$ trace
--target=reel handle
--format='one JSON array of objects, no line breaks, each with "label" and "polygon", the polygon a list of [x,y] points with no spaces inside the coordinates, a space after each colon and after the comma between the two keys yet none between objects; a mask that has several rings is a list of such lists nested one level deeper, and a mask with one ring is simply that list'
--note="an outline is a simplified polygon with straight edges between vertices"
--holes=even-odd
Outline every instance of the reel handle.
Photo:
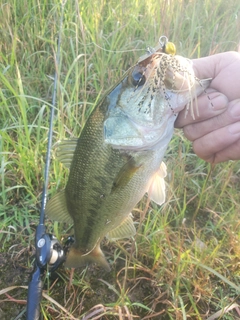
[{"label": "reel handle", "polygon": [[26,316],[26,320],[38,320],[40,317],[40,304],[42,296],[43,283],[41,280],[41,275],[42,273],[39,267],[36,265],[34,272],[32,274],[31,279],[28,285],[27,306]]}]

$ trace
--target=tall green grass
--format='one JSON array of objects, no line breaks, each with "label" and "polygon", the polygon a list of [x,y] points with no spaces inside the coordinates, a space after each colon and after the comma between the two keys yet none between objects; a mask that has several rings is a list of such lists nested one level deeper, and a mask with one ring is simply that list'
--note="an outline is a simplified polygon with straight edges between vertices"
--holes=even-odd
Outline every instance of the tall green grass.
[{"label": "tall green grass", "polygon": [[[69,289],[68,284],[70,274],[68,270],[60,270],[58,280],[50,282],[42,303],[42,310],[46,319],[64,318],[103,319],[134,319],[206,319],[218,314],[221,319],[239,319],[239,281],[240,229],[239,216],[240,166],[238,161],[220,164],[211,172],[208,164],[197,158],[180,131],[176,131],[166,156],[168,168],[168,194],[166,203],[160,208],[144,199],[135,211],[135,218],[138,223],[140,217],[146,217],[140,224],[135,241],[123,241],[116,243],[108,243],[105,248],[112,265],[112,271],[110,276],[93,268],[76,271]],[[79,135],[87,117],[100,97],[145,51],[147,47],[154,47],[163,33],[176,44],[178,53],[191,59],[230,50],[237,50],[240,38],[240,5],[235,0],[189,1],[138,0],[130,1],[83,0],[65,2],[61,49],[61,60],[58,72],[58,90],[54,124],[54,141]],[[61,6],[61,1],[14,0],[1,3],[0,14],[0,189],[2,201],[0,205],[0,225],[1,257],[7,255],[10,265],[20,263],[30,270],[32,263],[31,258],[35,227],[38,223],[39,205],[42,188],[48,130],[48,125],[56,58],[56,52]],[[66,184],[67,171],[55,160],[53,151],[50,176],[49,193],[54,193]],[[59,226],[47,221],[48,230],[55,232],[61,240],[70,232],[67,226]],[[12,303],[5,300],[3,309],[6,314]],[[27,258],[23,262],[18,253],[23,251]],[[231,305],[232,309],[225,313],[224,308]],[[19,280],[18,285],[28,284]],[[3,288],[9,285],[3,280]],[[10,266],[4,272],[9,273]]]}]

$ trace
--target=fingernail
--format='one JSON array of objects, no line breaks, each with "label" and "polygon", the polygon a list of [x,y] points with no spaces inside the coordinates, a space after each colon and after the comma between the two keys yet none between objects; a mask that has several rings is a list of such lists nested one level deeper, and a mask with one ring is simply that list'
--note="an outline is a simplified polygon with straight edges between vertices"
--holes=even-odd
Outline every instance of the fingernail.
[{"label": "fingernail", "polygon": [[225,95],[217,93],[213,93],[215,94],[211,94],[208,96],[209,100],[209,107],[213,108],[215,110],[219,110],[226,109],[228,104],[228,99]]},{"label": "fingernail", "polygon": [[228,131],[232,134],[236,134],[240,133],[240,122],[235,122],[237,123],[232,124],[228,127]]},{"label": "fingernail", "polygon": [[240,100],[238,100],[231,106],[229,111],[233,119],[234,118],[240,118]]}]

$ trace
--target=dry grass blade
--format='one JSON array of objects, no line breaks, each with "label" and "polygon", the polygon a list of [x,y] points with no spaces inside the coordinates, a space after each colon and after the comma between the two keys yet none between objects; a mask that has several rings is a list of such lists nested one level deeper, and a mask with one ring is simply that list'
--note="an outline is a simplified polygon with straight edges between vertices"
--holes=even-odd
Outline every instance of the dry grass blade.
[{"label": "dry grass blade", "polygon": [[26,286],[11,286],[6,288],[5,288],[1,290],[0,291],[0,295],[4,294],[12,290],[20,288],[27,289],[29,288]]},{"label": "dry grass blade", "polygon": [[95,306],[89,310],[87,315],[84,315],[81,319],[81,320],[98,319],[100,319],[98,318],[105,314],[106,308],[102,305],[100,304]]},{"label": "dry grass blade", "polygon": [[135,315],[132,315],[128,309],[127,306],[119,307],[121,306],[110,307],[102,306],[104,305],[100,304],[95,306],[90,310],[89,310],[87,314],[82,317],[81,320],[93,320],[102,319],[103,316],[108,316],[106,315],[113,316],[118,316],[118,319],[121,320],[130,320],[139,319],[139,317]]},{"label": "dry grass blade", "polygon": [[220,319],[223,315],[227,313],[231,310],[236,309],[238,309],[238,314],[240,317],[239,306],[239,305],[235,303],[232,304],[226,307],[221,310],[220,310],[206,319],[207,320],[211,320]]},{"label": "dry grass blade", "polygon": [[[76,320],[78,319],[71,315],[71,313],[62,306],[56,301],[47,294],[44,292],[43,291],[42,296],[57,307],[66,314],[69,318],[69,319]],[[24,289],[28,289],[28,287],[26,286],[13,286],[0,290],[0,295],[5,294],[10,291],[14,290],[15,289],[23,288]],[[16,302],[19,300],[13,299],[11,296],[10,299],[7,301],[12,301]],[[26,305],[26,300],[25,303]],[[22,300],[21,301],[22,303]]]},{"label": "dry grass blade", "polygon": [[74,320],[78,320],[78,318],[75,318],[71,313],[55,300],[49,296],[49,295],[44,292],[42,294],[43,297],[56,306],[62,311],[66,314],[65,315],[69,317],[69,319]]},{"label": "dry grass blade", "polygon": [[160,315],[161,316],[165,311],[165,309],[164,309],[161,311],[156,313],[146,316],[143,318],[141,319],[143,320],[154,319],[155,317],[159,317],[157,318],[158,320]]}]

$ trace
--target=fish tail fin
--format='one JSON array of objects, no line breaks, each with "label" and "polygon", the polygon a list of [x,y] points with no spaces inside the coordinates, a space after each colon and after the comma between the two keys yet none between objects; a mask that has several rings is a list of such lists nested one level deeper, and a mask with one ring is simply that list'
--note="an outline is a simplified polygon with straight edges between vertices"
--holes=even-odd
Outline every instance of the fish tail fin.
[{"label": "fish tail fin", "polygon": [[97,245],[93,250],[86,254],[82,254],[79,250],[73,247],[71,247],[67,255],[66,261],[65,263],[65,267],[70,268],[76,268],[87,265],[91,263],[95,263],[102,267],[107,271],[110,271],[110,267],[100,247],[100,245]]}]

